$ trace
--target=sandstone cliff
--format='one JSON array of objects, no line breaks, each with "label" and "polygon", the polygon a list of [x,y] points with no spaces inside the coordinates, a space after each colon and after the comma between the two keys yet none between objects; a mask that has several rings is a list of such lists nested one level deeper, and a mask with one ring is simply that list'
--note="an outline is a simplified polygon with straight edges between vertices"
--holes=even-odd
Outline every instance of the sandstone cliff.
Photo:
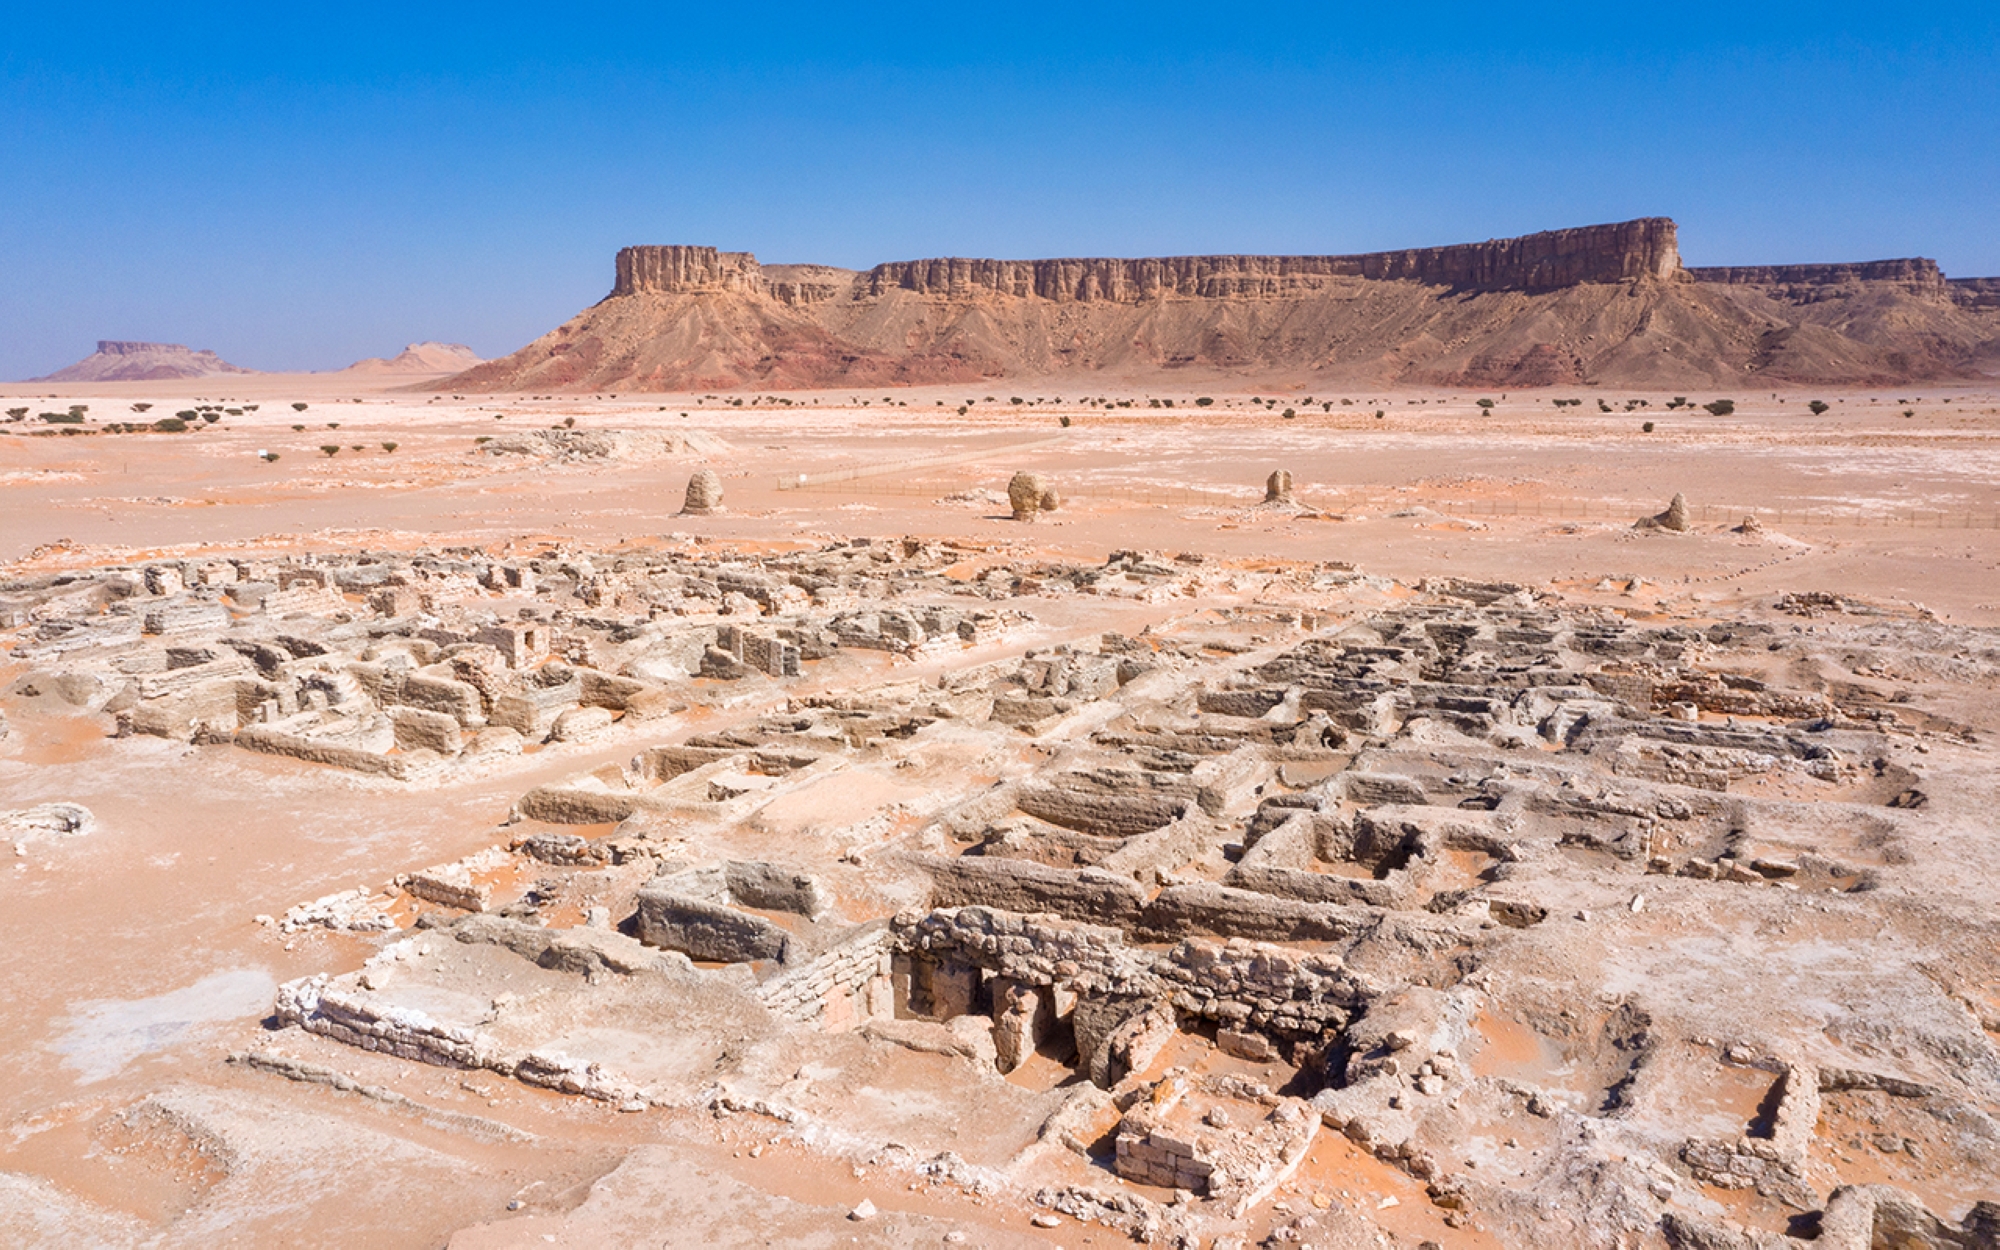
[{"label": "sandstone cliff", "polygon": [[67,367],[33,381],[68,382],[147,381],[200,377],[221,374],[246,374],[256,372],[224,362],[211,350],[194,351],[182,345],[133,341],[99,340],[94,353]]},{"label": "sandstone cliff", "polygon": [[1105,376],[1134,384],[1161,377],[1455,386],[1619,385],[1669,387],[1743,382],[1885,384],[1981,375],[2000,359],[2000,281],[1946,280],[1932,260],[1914,259],[1854,264],[1682,269],[1672,220],[1651,218],[1480,243],[1357,255],[1088,258],[1018,261],[953,258],[893,262],[860,272],[816,265],[761,266],[753,255],[692,246],[632,247],[619,252],[611,295],[529,346],[440,383],[451,390],[795,388],[939,383],[1003,377]]}]

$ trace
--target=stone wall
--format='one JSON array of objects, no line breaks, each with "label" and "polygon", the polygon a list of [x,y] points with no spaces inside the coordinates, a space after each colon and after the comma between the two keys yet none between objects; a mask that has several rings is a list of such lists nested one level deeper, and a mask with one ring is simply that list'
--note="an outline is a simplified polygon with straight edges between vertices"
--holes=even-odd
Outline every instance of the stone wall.
[{"label": "stone wall", "polygon": [[894,1015],[891,973],[897,934],[884,920],[859,927],[836,946],[761,987],[764,1004],[778,1017],[803,1024],[819,1024],[831,1031],[842,1031],[869,1020]]}]

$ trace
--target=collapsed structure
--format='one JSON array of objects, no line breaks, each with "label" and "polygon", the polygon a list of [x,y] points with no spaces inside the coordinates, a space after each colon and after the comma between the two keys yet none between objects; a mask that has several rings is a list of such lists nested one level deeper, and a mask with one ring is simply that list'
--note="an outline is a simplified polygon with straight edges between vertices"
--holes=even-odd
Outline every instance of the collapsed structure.
[{"label": "collapsed structure", "polygon": [[[1788,604],[1755,619],[1646,620],[1512,584],[1441,580],[1403,587],[1332,564],[1228,569],[1196,556],[1121,551],[1101,565],[1018,565],[1002,551],[906,539],[753,557],[703,548],[493,560],[477,553],[152,565],[66,574],[6,587],[4,611],[44,686],[118,713],[123,730],[270,752],[401,782],[548,744],[629,743],[629,758],[524,789],[492,849],[268,918],[274,929],[381,933],[365,967],[284,985],[276,1009],[285,1028],[427,1064],[480,1069],[630,1109],[697,1106],[764,1117],[831,1152],[903,1143],[911,1165],[1156,1240],[1202,1238],[1255,1211],[1337,1149],[1415,1179],[1448,1224],[1520,1243],[1777,1246],[1814,1233],[1816,1246],[1995,1245],[2000,1067],[1993,932],[1912,855],[1936,830],[1930,771],[1991,765],[1963,727],[1832,669],[1857,647],[1946,652],[1963,640],[1931,622],[1872,618],[1831,631]],[[908,1052],[954,1092],[949,1114],[856,1100],[835,1074]],[[1036,620],[1039,603],[1151,606],[1144,628],[1053,635]],[[1295,1241],[1366,1230],[1366,1202],[1299,1215],[1272,1236]],[[990,1128],[975,1142],[945,1130],[968,1107]]]}]

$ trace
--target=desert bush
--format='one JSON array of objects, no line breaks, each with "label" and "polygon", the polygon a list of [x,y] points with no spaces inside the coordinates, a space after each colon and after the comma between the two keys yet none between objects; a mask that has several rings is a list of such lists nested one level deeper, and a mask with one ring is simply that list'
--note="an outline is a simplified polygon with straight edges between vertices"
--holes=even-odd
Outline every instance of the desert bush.
[{"label": "desert bush", "polygon": [[1642,424],[1642,432],[1650,434],[1655,431],[1655,423],[1651,421],[1647,421]]},{"label": "desert bush", "polygon": [[1495,401],[1490,398],[1482,398],[1476,401],[1476,405],[1483,410],[1488,412],[1495,407]]},{"label": "desert bush", "polygon": [[1195,399],[1195,406],[1205,408],[1211,406],[1214,402],[1213,398],[1204,396]]},{"label": "desert bush", "polygon": [[301,412],[306,411],[309,405],[304,402],[295,402],[290,405],[296,411]]},{"label": "desert bush", "polygon": [[86,418],[81,412],[71,411],[62,413],[40,413],[40,419],[50,424],[82,424]]},{"label": "desert bush", "polygon": [[1598,410],[1603,413],[1610,413],[1612,410],[1609,404],[1601,398],[1597,402]]},{"label": "desert bush", "polygon": [[154,422],[152,427],[155,431],[170,433],[184,432],[190,428],[188,422],[178,416],[167,418],[163,418]]},{"label": "desert bush", "polygon": [[1667,406],[1670,410],[1688,406],[1689,402],[1686,396],[1676,396],[1668,402]]},{"label": "desert bush", "polygon": [[1734,404],[1732,400],[1724,399],[1720,399],[1701,406],[1704,410],[1717,417],[1731,415],[1734,411]]},{"label": "desert bush", "polygon": [[204,413],[201,418],[206,422],[212,424],[218,422],[221,418],[221,414],[213,413]]},{"label": "desert bush", "polygon": [[576,418],[572,416],[565,418],[564,425],[566,429],[574,429],[576,424]]},{"label": "desert bush", "polygon": [[328,444],[320,446],[320,450],[329,458],[336,456],[341,448],[338,444]]},{"label": "desert bush", "polygon": [[961,404],[956,410],[959,415],[967,415],[969,405],[965,404]]},{"label": "desert bush", "polygon": [[381,445],[385,452],[392,453],[396,450],[399,444],[393,441],[384,441]]},{"label": "desert bush", "polygon": [[140,402],[142,403],[135,403],[131,405],[131,411],[138,413],[144,413],[150,410],[153,405],[149,403]]},{"label": "desert bush", "polygon": [[244,410],[241,408],[229,408],[222,410],[229,415],[243,415]]},{"label": "desert bush", "polygon": [[1062,428],[1069,428],[1072,423],[1071,417],[1067,415],[1061,415],[1059,418],[1059,423]]},{"label": "desert bush", "polygon": [[1282,418],[1287,420],[1294,419],[1297,414],[1293,408],[1287,407],[1282,412]]},{"label": "desert bush", "polygon": [[1907,408],[1903,410],[1901,415],[1906,418],[1912,418],[1916,415],[1914,409]]},{"label": "desert bush", "polygon": [[1009,402],[1014,405],[1022,405],[1024,402],[1023,398],[1018,396],[1011,397]]},{"label": "desert bush", "polygon": [[1385,419],[1385,411],[1381,409],[1376,409],[1374,415],[1377,420]]},{"label": "desert bush", "polygon": [[6,414],[10,420],[17,421],[23,420],[28,415],[29,409],[24,407],[6,409]]},{"label": "desert bush", "polygon": [[291,428],[296,432],[301,432],[307,427],[302,424],[293,424]]},{"label": "desert bush", "polygon": [[1808,404],[1809,409],[1815,416],[1824,414],[1830,409],[1830,405],[1824,401],[1815,399]]},{"label": "desert bush", "polygon": [[340,423],[336,422],[328,422],[326,428],[331,429],[336,429],[340,428]]}]

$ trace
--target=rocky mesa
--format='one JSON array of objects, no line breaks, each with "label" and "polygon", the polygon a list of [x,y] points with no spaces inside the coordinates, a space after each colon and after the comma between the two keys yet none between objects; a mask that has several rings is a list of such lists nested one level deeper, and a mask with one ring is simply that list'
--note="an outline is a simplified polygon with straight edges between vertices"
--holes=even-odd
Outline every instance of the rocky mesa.
[{"label": "rocky mesa", "polygon": [[907,385],[1008,377],[1103,377],[1129,383],[1156,377],[1468,386],[1770,384],[1886,384],[1974,377],[2000,372],[2000,281],[1946,278],[1934,260],[1916,258],[1846,264],[1685,268],[1672,219],[1648,218],[1475,243],[1364,254],[1014,260],[943,258],[890,262],[862,271],[819,265],[761,265],[753,254],[699,246],[632,246],[619,252],[610,296],[524,348],[438,383],[452,390],[589,389],[657,390]]},{"label": "rocky mesa", "polygon": [[212,350],[193,350],[183,345],[136,341],[98,340],[94,353],[54,373],[30,380],[40,382],[83,382],[150,381],[202,377],[221,374],[247,374],[257,372],[225,362]]}]

